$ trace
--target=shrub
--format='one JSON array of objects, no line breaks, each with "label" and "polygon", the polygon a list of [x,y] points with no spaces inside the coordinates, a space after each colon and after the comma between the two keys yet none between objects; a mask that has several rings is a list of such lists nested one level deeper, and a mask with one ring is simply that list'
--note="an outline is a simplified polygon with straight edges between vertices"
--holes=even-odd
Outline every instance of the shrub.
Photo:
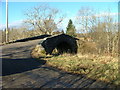
[{"label": "shrub", "polygon": [[82,53],[83,54],[89,54],[87,53],[91,54],[95,54],[98,53],[97,46],[98,45],[94,42],[92,42],[79,40],[77,41],[78,47],[78,52]]}]

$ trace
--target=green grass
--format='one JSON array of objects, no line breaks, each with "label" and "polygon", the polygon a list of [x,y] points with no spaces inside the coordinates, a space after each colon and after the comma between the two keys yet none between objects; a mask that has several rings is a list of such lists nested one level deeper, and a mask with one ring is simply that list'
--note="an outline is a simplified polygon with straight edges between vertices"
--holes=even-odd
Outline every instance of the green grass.
[{"label": "green grass", "polygon": [[92,55],[84,55],[78,54],[76,55],[65,54],[58,56],[49,58],[45,58],[45,61],[46,59],[48,65],[61,69],[68,72],[80,74],[84,74],[88,77],[94,79],[100,80],[112,83],[118,85],[120,85],[120,76],[118,76],[118,60],[119,59],[108,56],[104,56]]}]

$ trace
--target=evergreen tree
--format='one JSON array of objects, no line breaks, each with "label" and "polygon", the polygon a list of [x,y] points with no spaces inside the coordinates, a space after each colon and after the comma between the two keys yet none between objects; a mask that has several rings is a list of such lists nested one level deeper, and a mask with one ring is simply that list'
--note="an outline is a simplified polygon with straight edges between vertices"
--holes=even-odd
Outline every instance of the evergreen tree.
[{"label": "evergreen tree", "polygon": [[76,30],[74,25],[73,24],[72,20],[70,19],[68,23],[68,25],[66,29],[67,29],[66,34],[67,34],[74,37],[76,36]]},{"label": "evergreen tree", "polygon": [[61,33],[64,34],[64,30],[62,30]]}]

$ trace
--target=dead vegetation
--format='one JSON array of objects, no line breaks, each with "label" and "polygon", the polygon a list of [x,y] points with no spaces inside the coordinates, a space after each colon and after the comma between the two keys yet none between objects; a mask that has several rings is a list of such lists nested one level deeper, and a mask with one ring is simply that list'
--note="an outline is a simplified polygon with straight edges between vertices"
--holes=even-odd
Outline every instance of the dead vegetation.
[{"label": "dead vegetation", "polygon": [[47,56],[46,55],[46,53],[44,49],[41,45],[36,45],[34,49],[31,51],[31,56],[34,58],[38,58]]},{"label": "dead vegetation", "polygon": [[64,71],[73,73],[77,74],[81,74],[85,75],[90,78],[98,80],[100,80],[111,83],[117,85],[119,85],[120,83],[120,78],[118,74],[119,74],[118,69],[118,58],[107,56],[102,56],[90,54],[84,54],[78,53],[77,55],[65,54],[59,56],[48,58],[43,58],[47,61],[46,63],[51,66],[54,67],[58,68]]}]

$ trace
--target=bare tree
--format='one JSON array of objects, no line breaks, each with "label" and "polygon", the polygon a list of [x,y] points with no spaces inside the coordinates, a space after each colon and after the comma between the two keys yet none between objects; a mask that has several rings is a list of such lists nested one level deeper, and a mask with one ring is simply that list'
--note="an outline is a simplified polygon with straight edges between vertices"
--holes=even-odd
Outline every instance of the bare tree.
[{"label": "bare tree", "polygon": [[91,8],[87,7],[83,7],[78,11],[77,20],[76,21],[78,25],[79,25],[81,29],[80,28],[81,33],[88,33],[90,31],[91,27],[91,21],[90,23],[91,19],[91,18],[93,14],[93,10]]},{"label": "bare tree", "polygon": [[37,33],[42,34],[40,33],[45,34],[52,34],[54,30],[58,29],[57,28],[57,25],[61,23],[62,22],[64,18],[63,15],[60,14],[58,9],[52,8],[47,5],[42,5],[34,7],[33,8],[25,12],[25,14],[27,18],[25,21],[25,23],[27,23],[33,26],[34,28],[35,29],[40,31]]},{"label": "bare tree", "polygon": [[112,17],[110,14],[111,13],[109,9],[107,13],[106,11],[103,15],[101,14],[95,14],[97,13],[92,10],[89,9],[91,8],[81,8],[78,12],[77,21],[78,25],[83,29],[80,29],[83,34],[88,37],[92,38],[94,42],[95,41],[98,45],[99,54],[100,53],[101,53],[105,52],[111,54],[115,54],[117,52],[118,46],[115,45],[118,45],[118,30],[117,32],[118,28],[117,30],[118,26],[118,23],[113,20],[115,20],[113,15]]}]

